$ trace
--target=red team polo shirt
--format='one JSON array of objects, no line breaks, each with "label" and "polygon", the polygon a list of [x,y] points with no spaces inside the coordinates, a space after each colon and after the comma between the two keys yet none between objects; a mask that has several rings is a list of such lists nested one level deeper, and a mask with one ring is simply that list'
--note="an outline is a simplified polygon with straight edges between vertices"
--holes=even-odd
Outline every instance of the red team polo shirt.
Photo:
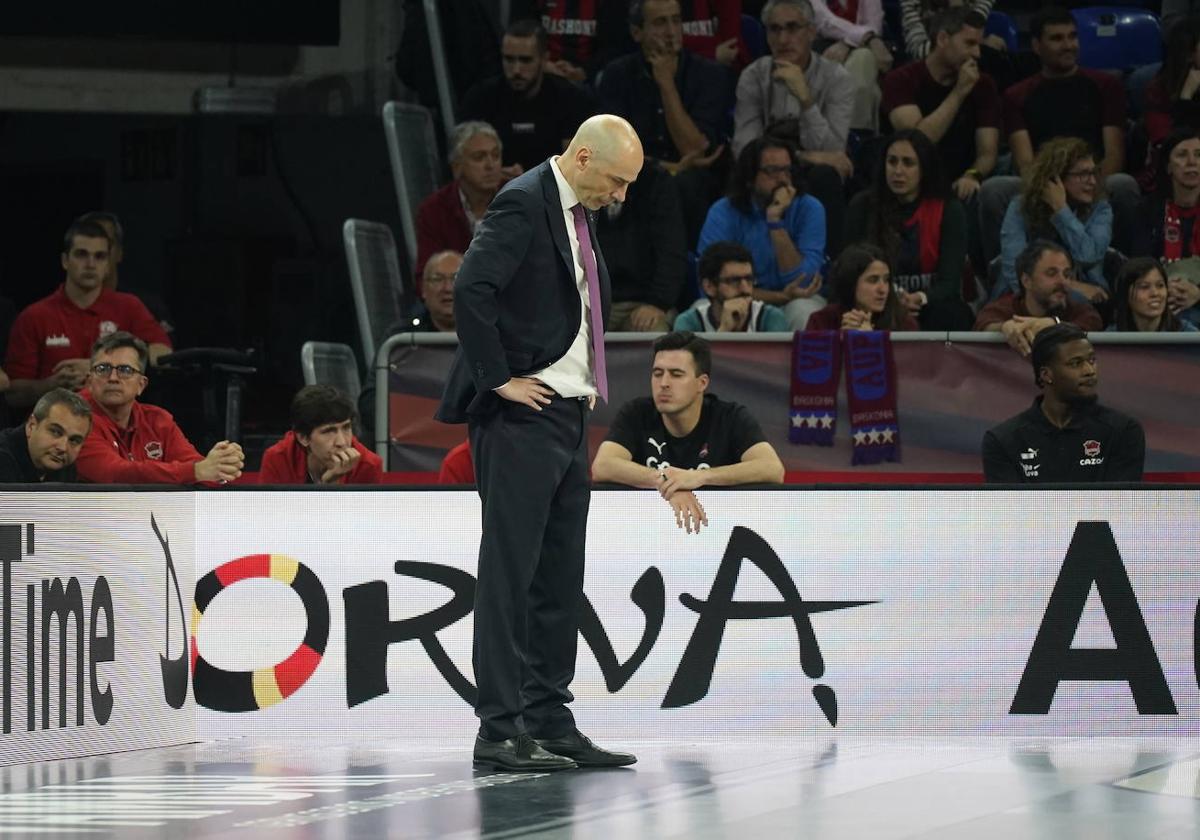
[{"label": "red team polo shirt", "polygon": [[184,436],[170,413],[160,407],[134,402],[128,428],[122,429],[104,413],[89,391],[82,391],[82,395],[93,409],[93,426],[81,449],[76,462],[77,475],[83,480],[95,483],[148,484],[195,484],[194,464],[202,459],[201,455]]},{"label": "red team polo shirt", "polygon": [[49,377],[59,362],[74,358],[89,358],[92,346],[99,337],[120,330],[128,331],[148,344],[155,343],[171,345],[165,331],[136,295],[104,289],[91,307],[83,310],[70,301],[61,284],[54,293],[30,305],[19,314],[11,330],[4,368],[11,379],[39,380]]},{"label": "red team polo shirt", "polygon": [[[281,440],[266,450],[262,458],[259,480],[260,484],[304,484],[309,482],[307,466],[308,451],[297,441],[294,432],[290,431]],[[361,456],[359,462],[349,474],[342,477],[339,484],[378,484],[382,482],[382,461],[380,457],[366,448],[355,438],[351,443]]]}]

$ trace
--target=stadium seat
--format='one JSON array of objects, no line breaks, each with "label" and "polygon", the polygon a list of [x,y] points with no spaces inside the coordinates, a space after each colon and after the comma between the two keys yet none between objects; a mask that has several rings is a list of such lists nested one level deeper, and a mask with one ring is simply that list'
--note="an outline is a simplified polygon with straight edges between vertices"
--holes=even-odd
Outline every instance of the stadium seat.
[{"label": "stadium seat", "polygon": [[433,118],[429,110],[419,105],[392,101],[385,104],[382,114],[395,191],[398,203],[409,272],[414,269],[417,250],[417,241],[415,220],[417,208],[422,200],[441,186],[442,165],[434,132]]},{"label": "stadium seat", "polygon": [[1002,12],[994,11],[988,15],[984,31],[986,35],[999,35],[1004,41],[1010,54],[1016,53],[1019,47],[1018,38],[1018,28],[1012,17]]},{"label": "stadium seat", "polygon": [[1114,7],[1090,7],[1072,10],[1078,27],[1080,51],[1079,60],[1082,66],[1100,70],[1123,71],[1161,61],[1163,51],[1161,27],[1157,18],[1151,13],[1143,9]]},{"label": "stadium seat", "polygon": [[741,14],[741,37],[752,60],[767,54],[768,50],[765,29],[760,19],[752,15]]},{"label": "stadium seat", "polygon": [[356,402],[361,391],[361,382],[357,360],[351,347],[342,343],[306,341],[301,348],[301,363],[305,385],[322,384],[337,388]]},{"label": "stadium seat", "polygon": [[384,224],[350,218],[343,224],[343,238],[365,364],[373,365],[377,349],[385,338],[384,332],[401,317],[404,287],[394,240],[390,228]]}]

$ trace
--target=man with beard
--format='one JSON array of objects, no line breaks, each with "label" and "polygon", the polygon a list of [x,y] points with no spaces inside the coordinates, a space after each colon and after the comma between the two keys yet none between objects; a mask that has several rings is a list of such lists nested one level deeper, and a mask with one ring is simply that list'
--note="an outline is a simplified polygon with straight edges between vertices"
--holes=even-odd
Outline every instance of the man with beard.
[{"label": "man with beard", "polygon": [[[1113,248],[1130,253],[1140,193],[1136,180],[1125,171],[1127,97],[1119,76],[1078,66],[1079,48],[1077,25],[1069,10],[1045,5],[1030,18],[1031,48],[1038,58],[1042,71],[1005,90],[1003,101],[1004,122],[1016,175],[1027,175],[1039,149],[1047,141],[1057,137],[1077,137],[1090,145],[1114,213]],[[981,217],[985,257],[990,260],[999,250],[998,231],[1010,198],[1020,190],[1020,177],[1008,176],[989,179],[980,193]]]},{"label": "man with beard", "polygon": [[536,20],[515,20],[507,27],[501,42],[503,76],[481,82],[467,94],[460,110],[465,119],[486,121],[496,129],[501,139],[504,165],[511,168],[514,175],[534,167],[549,157],[562,151],[584,119],[596,113],[596,100],[585,88],[547,70],[547,33]]},{"label": "man with beard", "polygon": [[734,242],[715,242],[704,251],[698,264],[698,273],[702,288],[707,298],[679,315],[674,326],[677,331],[706,332],[788,332],[787,318],[778,307],[754,299],[755,278],[751,255],[744,247]]},{"label": "man with beard", "polygon": [[1028,356],[1035,337],[1045,328],[1063,322],[1071,323],[1086,331],[1098,331],[1102,329],[1100,314],[1089,304],[1072,298],[1069,293],[1069,285],[1073,272],[1071,257],[1061,245],[1045,240],[1036,240],[1024,249],[1017,258],[1016,269],[1021,288],[1021,296],[1008,292],[979,311],[974,327],[977,331],[1002,332],[1011,347],[1023,356]]},{"label": "man with beard", "polygon": [[658,491],[674,511],[677,525],[692,534],[708,523],[705,511],[692,491],[703,486],[725,486],[783,482],[784,466],[753,416],[740,404],[724,401],[707,392],[711,368],[710,343],[690,332],[672,332],[654,341],[651,377],[652,396],[636,398],[622,406],[593,462],[592,475],[596,482],[612,482]]},{"label": "man with beard", "polygon": [[62,388],[56,388],[49,391],[39,399],[25,425],[0,432],[0,483],[70,482],[76,480],[74,463],[91,427],[92,414],[88,405],[79,395]]},{"label": "man with beard", "polygon": [[841,64],[822,57],[812,49],[816,34],[813,9],[809,0],[773,0],[762,9],[769,54],[757,59],[738,77],[731,149],[736,156],[750,141],[770,132],[795,144],[808,191],[824,205],[827,219],[827,254],[836,255],[840,250],[846,203],[843,183],[854,174],[854,165],[846,153],[856,92],[855,82]]},{"label": "man with beard", "polygon": [[1137,421],[1097,403],[1098,371],[1094,349],[1081,328],[1065,323],[1046,328],[1035,337],[1030,355],[1036,384],[1042,391],[1030,408],[985,433],[981,453],[987,483],[1134,482],[1142,480],[1145,450],[1145,433]]},{"label": "man with beard", "polygon": [[742,245],[751,253],[757,284],[752,295],[756,299],[782,308],[792,330],[803,330],[811,313],[825,307],[826,301],[821,295],[827,228],[825,210],[817,199],[805,192],[803,182],[797,180],[797,159],[794,146],[788,141],[768,135],[748,143],[738,156],[728,195],[711,206],[699,238],[698,251],[703,254],[716,241],[731,241]]}]

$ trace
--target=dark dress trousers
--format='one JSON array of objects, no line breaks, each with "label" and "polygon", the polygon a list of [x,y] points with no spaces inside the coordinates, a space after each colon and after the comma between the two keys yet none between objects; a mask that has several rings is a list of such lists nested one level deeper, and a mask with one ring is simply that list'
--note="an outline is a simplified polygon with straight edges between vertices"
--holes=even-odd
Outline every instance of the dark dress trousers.
[{"label": "dark dress trousers", "polygon": [[[539,372],[565,356],[579,331],[583,311],[557,183],[548,161],[508,183],[493,200],[466,253],[455,284],[455,316],[460,343],[436,418],[447,423],[467,422],[483,515],[474,615],[473,665],[478,691],[476,709],[482,738],[501,741],[525,731],[537,738],[555,738],[574,731],[574,719],[566,706],[573,698],[568,688],[574,674],[590,485],[586,428],[589,412],[586,399],[555,397],[540,412],[492,393],[512,377]],[[607,269],[600,253],[590,212],[587,220],[600,280],[603,322],[608,320],[611,295]]]}]

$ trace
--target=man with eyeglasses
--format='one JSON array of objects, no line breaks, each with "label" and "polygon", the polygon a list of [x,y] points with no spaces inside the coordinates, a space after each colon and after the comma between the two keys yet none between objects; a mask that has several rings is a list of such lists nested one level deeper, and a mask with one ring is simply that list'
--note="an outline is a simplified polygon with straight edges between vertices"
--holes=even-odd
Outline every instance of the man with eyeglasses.
[{"label": "man with eyeglasses", "polygon": [[83,395],[93,412],[93,426],[80,452],[76,465],[80,478],[93,483],[138,484],[160,484],[227,483],[241,476],[245,458],[240,445],[225,440],[218,443],[203,457],[185,437],[169,412],[137,400],[148,384],[146,373],[149,351],[141,340],[126,332],[115,332],[98,340],[92,350],[90,375]]},{"label": "man with eyeglasses", "polygon": [[698,302],[694,307],[680,314],[673,325],[676,331],[705,332],[788,332],[788,321],[782,310],[775,306],[754,299],[755,277],[751,254],[747,249],[735,242],[719,241],[709,246],[701,256],[698,266],[698,274],[707,300]]},{"label": "man with eyeglasses", "polygon": [[1036,336],[1045,328],[1064,322],[1073,324],[1086,331],[1100,331],[1103,327],[1099,313],[1089,304],[1070,295],[1070,282],[1075,273],[1069,252],[1059,244],[1044,240],[1036,240],[1017,257],[1016,267],[1021,289],[1019,296],[1012,292],[1007,293],[979,311],[974,327],[976,331],[1001,332],[1011,347],[1023,356],[1028,356]]},{"label": "man with eyeglasses", "polygon": [[716,241],[730,241],[743,245],[752,256],[756,280],[754,299],[781,307],[792,330],[803,330],[810,315],[825,306],[822,290],[827,226],[825,209],[815,197],[804,192],[805,183],[796,179],[796,160],[794,147],[786,140],[769,135],[748,144],[738,156],[728,195],[712,205],[700,234],[698,250],[703,253]]},{"label": "man with eyeglasses", "polygon": [[25,425],[0,432],[0,483],[72,482],[77,478],[74,463],[92,425],[92,413],[87,403],[78,394],[56,387],[40,397]]},{"label": "man with eyeglasses", "polygon": [[403,322],[399,329],[394,328],[392,332],[455,332],[454,303],[454,283],[463,259],[461,252],[446,250],[437,253],[430,257],[423,272],[421,296],[424,311],[419,310]]},{"label": "man with eyeglasses", "polygon": [[854,166],[846,152],[857,87],[845,67],[816,53],[812,47],[816,34],[813,9],[809,0],[769,0],[762,12],[770,53],[749,65],[739,78],[736,95],[732,149],[737,156],[748,143],[768,133],[785,138],[797,147],[797,156],[809,190],[825,207],[830,237],[828,252],[838,252],[846,204],[843,182],[854,174]]}]

